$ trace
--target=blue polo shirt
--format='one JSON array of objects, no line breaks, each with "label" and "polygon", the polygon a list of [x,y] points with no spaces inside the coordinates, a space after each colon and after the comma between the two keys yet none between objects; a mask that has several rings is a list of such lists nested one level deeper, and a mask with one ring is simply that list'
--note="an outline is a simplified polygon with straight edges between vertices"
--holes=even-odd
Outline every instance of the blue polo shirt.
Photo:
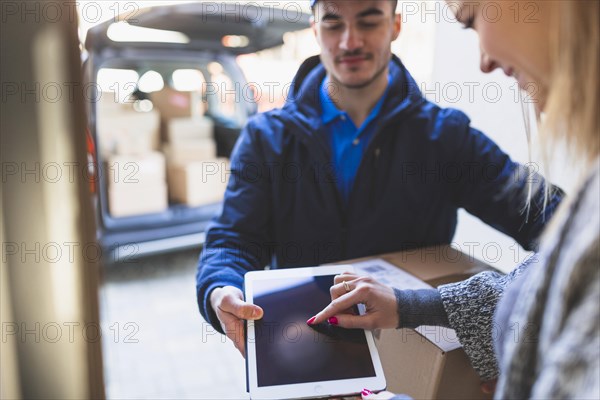
[{"label": "blue polo shirt", "polygon": [[389,89],[390,76],[388,74],[388,86],[385,92],[361,126],[357,127],[346,112],[338,109],[329,95],[327,90],[329,82],[327,76],[321,84],[320,99],[322,111],[322,121],[328,132],[331,149],[333,166],[336,178],[337,187],[346,203],[349,198],[358,169],[362,159],[375,132],[376,120],[381,110]]}]

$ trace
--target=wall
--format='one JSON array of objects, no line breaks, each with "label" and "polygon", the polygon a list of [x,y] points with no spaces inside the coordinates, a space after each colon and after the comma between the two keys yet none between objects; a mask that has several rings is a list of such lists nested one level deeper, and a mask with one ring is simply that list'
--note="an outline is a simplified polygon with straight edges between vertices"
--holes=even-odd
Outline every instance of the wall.
[{"label": "wall", "polygon": [[[472,119],[472,126],[484,132],[515,160],[526,164],[529,160],[524,120],[515,80],[505,76],[500,69],[490,74],[483,74],[479,68],[480,51],[477,34],[471,30],[464,30],[459,23],[451,21],[444,2],[438,2],[438,13],[426,15],[422,7],[420,16],[429,21],[436,19],[435,24],[434,64],[431,79],[425,86],[427,97],[443,106],[457,108],[466,113]],[[454,240],[461,249],[502,270],[508,271],[527,256],[526,252],[517,245],[514,240],[494,230],[462,210],[459,216],[459,226]],[[553,162],[545,167],[541,161],[539,139],[535,133],[535,119],[532,115],[534,130],[534,142],[532,148],[532,161],[539,166],[541,172],[548,170],[551,180],[568,192],[572,192],[577,181],[575,170],[566,163],[566,157],[560,151],[553,153]]]}]

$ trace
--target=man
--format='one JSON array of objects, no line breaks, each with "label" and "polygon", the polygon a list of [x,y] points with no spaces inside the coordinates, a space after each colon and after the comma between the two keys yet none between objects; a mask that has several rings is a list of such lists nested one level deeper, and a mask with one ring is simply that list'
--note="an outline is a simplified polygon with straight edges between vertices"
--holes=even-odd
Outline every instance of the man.
[{"label": "man", "polygon": [[[243,319],[261,319],[263,311],[259,307],[243,302],[243,273],[270,265],[274,268],[308,266],[417,247],[450,243],[456,228],[457,210],[463,208],[518,241],[523,247],[531,249],[543,227],[544,215],[540,215],[541,189],[534,197],[533,212],[528,218],[516,211],[522,208],[527,183],[521,167],[512,161],[487,137],[470,127],[468,118],[459,111],[442,109],[424,99],[412,78],[399,59],[391,54],[391,43],[398,37],[401,27],[400,16],[395,14],[396,1],[310,1],[314,16],[313,29],[322,51],[320,56],[306,60],[295,78],[289,101],[284,107],[254,117],[242,133],[232,156],[232,172],[221,213],[209,227],[197,274],[197,296],[201,313],[216,329],[226,334],[244,356]],[[554,196],[545,216],[553,211],[561,197]]]}]

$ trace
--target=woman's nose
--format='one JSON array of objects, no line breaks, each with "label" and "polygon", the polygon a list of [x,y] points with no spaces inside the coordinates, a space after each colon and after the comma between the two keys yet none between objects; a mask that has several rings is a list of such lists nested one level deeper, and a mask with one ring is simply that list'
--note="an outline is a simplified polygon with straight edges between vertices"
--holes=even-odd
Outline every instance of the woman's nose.
[{"label": "woman's nose", "polygon": [[480,68],[482,72],[487,73],[489,73],[493,71],[500,66],[499,65],[498,63],[497,63],[492,59],[482,50],[481,51]]}]

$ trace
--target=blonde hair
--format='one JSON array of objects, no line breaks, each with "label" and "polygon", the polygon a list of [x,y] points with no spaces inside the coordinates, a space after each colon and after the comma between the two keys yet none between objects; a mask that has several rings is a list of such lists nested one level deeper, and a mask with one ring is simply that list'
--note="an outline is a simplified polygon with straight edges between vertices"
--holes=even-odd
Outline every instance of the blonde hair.
[{"label": "blonde hair", "polygon": [[[580,185],[600,155],[600,84],[598,75],[600,71],[600,0],[561,0],[554,2],[552,26],[557,28],[552,31],[550,39],[551,74],[548,85],[544,121],[537,112],[537,119],[540,126],[540,138],[543,167],[547,180],[550,176],[548,169],[550,153],[559,143],[565,145],[569,159],[573,160],[577,171],[581,173],[578,179]],[[560,219],[557,215],[566,213],[568,209],[567,204],[576,199],[569,197],[562,202],[560,207],[549,225],[545,230],[545,235],[558,228]],[[542,182],[537,180],[535,184],[530,180],[526,188],[527,200],[523,212],[529,217],[533,193],[539,190]],[[522,93],[521,101],[531,160],[531,127],[527,105],[522,99],[527,95]],[[544,195],[542,212],[543,214],[553,194],[553,185],[543,184]]]},{"label": "blonde hair", "polygon": [[[551,74],[547,88],[537,88],[548,91],[545,109],[545,118],[542,122],[540,112],[535,110],[541,133],[540,138],[544,175],[549,179],[550,153],[559,143],[565,145],[569,158],[577,163],[576,170],[586,175],[591,163],[600,156],[600,83],[598,76],[600,69],[600,0],[561,0],[553,3],[552,14],[552,32],[549,43],[550,51]],[[530,178],[525,190],[526,199],[522,212],[529,219],[533,194],[542,189],[544,193],[542,210],[543,214],[553,194],[554,187]],[[527,138],[530,163],[532,159],[532,125],[530,119],[530,104],[525,100],[529,95],[523,90],[520,97]],[[580,182],[585,176],[579,176]]]},{"label": "blonde hair", "polygon": [[583,161],[586,167],[600,155],[600,87],[598,75],[600,71],[600,0],[571,0],[560,1],[555,10],[557,28],[550,43],[552,69],[547,103],[545,108],[546,118],[542,127],[543,138],[549,144],[554,145],[558,141],[565,144],[572,159],[576,161]]}]

